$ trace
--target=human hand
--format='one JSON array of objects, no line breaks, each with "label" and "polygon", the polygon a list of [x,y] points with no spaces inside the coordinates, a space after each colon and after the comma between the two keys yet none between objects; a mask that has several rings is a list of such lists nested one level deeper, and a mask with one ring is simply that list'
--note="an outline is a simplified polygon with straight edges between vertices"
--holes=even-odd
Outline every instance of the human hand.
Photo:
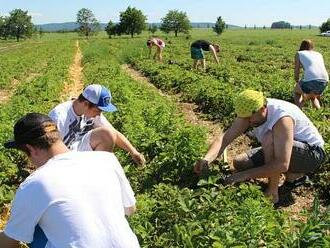
[{"label": "human hand", "polygon": [[142,154],[138,152],[134,152],[136,153],[132,153],[131,156],[134,162],[137,164],[138,168],[143,168],[146,162],[145,158],[144,158],[143,154]]},{"label": "human hand", "polygon": [[195,173],[199,176],[203,173],[208,171],[208,166],[209,168],[208,164],[209,164],[207,160],[201,159],[197,161],[194,166],[194,173]]}]

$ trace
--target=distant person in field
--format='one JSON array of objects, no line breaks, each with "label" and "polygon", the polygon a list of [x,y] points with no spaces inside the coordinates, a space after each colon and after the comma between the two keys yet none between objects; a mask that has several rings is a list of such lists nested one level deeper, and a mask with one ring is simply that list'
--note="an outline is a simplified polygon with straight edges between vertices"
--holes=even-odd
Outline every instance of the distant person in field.
[{"label": "distant person in field", "polygon": [[219,60],[217,54],[218,52],[219,54],[220,49],[219,45],[215,44],[211,44],[211,43],[205,40],[197,40],[191,44],[191,57],[193,60],[193,69],[197,69],[199,65],[202,65],[203,70],[205,71],[206,69],[206,62],[204,54],[203,50],[204,51],[210,51],[214,58],[214,59],[218,65],[219,64]]},{"label": "distant person in field", "polygon": [[102,113],[103,111],[108,112],[113,112],[118,109],[111,103],[112,97],[110,91],[104,87],[98,84],[91,84],[84,89],[77,99],[71,100],[60,104],[50,111],[49,115],[56,124],[63,138],[64,142],[68,147],[69,149],[79,151],[105,151],[112,152],[115,146],[123,149],[129,153],[136,164],[142,167],[145,163],[145,158],[129,141],[126,137],[112,126]]},{"label": "distant person in field", "polygon": [[74,152],[69,150],[62,140],[55,123],[46,115],[35,113],[29,113],[16,122],[14,129],[14,139],[5,143],[3,147],[19,149],[25,153],[36,169],[19,187],[12,203],[10,218],[3,232],[0,230],[0,248],[22,247],[19,242],[23,242],[34,248],[75,247],[115,248],[140,247],[137,238],[131,229],[125,217],[134,214],[136,201],[131,187],[119,162],[113,153],[103,152]]},{"label": "distant person in field", "polygon": [[151,38],[147,40],[147,46],[149,49],[149,56],[151,56],[153,46],[154,47],[156,48],[156,51],[153,57],[154,59],[159,61],[162,62],[162,54],[163,50],[165,47],[165,43],[162,39],[158,38]]},{"label": "distant person in field", "polygon": [[[295,104],[301,108],[303,107],[305,101],[311,100],[314,107],[318,109],[320,108],[320,97],[324,91],[327,85],[329,78],[324,62],[322,55],[320,53],[313,50],[314,46],[312,40],[303,40],[300,46],[299,50],[296,54],[295,59],[295,68],[294,73],[296,84],[294,92],[294,96]],[[301,80],[299,76],[301,67],[303,68],[304,74]]]},{"label": "distant person in field", "polygon": [[196,162],[194,169],[195,173],[199,175],[219,156],[223,153],[226,147],[236,138],[247,131],[248,128],[253,127],[253,133],[262,146],[253,149],[237,156],[233,161],[233,165],[237,172],[225,179],[225,183],[227,184],[240,182],[256,178],[268,178],[268,187],[265,193],[276,204],[279,200],[278,190],[280,175],[286,173],[286,184],[291,187],[305,179],[304,174],[314,172],[325,160],[324,141],[317,129],[300,108],[291,103],[281,100],[269,98],[265,98],[262,92],[251,90],[243,90],[234,100],[234,106],[237,117],[234,121],[229,129],[221,136],[217,137],[211,145],[207,153],[204,158]]}]

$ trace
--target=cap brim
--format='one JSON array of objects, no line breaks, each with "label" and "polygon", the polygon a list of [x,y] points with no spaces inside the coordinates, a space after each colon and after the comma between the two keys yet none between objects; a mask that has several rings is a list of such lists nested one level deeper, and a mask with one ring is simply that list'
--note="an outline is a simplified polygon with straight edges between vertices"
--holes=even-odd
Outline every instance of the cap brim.
[{"label": "cap brim", "polygon": [[108,106],[104,107],[98,107],[99,109],[105,112],[113,112],[117,111],[117,109],[114,105],[110,104]]},{"label": "cap brim", "polygon": [[4,147],[8,149],[17,149],[18,145],[17,147],[17,143],[13,140],[9,141],[8,141],[4,143]]}]

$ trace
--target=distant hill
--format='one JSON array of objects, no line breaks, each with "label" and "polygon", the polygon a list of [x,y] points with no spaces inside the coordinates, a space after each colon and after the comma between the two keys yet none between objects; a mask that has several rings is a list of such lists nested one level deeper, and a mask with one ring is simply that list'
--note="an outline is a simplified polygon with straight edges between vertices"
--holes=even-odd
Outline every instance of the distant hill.
[{"label": "distant hill", "polygon": [[[41,28],[43,31],[48,32],[67,31],[74,31],[78,26],[76,22],[67,22],[63,23],[54,23],[42,24],[36,25],[37,28]],[[191,24],[193,28],[210,28],[214,26],[215,24],[216,23],[200,22],[192,22]],[[228,26],[230,29],[235,28],[241,28],[241,27],[234,25],[228,24]],[[107,25],[106,23],[101,23],[101,28],[104,29]],[[151,23],[149,24],[154,24],[158,26],[160,26],[160,23]]]}]

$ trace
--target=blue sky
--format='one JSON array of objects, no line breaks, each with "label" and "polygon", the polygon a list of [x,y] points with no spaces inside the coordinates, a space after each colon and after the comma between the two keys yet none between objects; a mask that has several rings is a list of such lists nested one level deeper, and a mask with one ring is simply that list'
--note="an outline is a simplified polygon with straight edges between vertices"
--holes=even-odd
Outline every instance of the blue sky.
[{"label": "blue sky", "polygon": [[24,10],[28,10],[35,24],[41,24],[55,22],[66,22],[75,21],[78,10],[84,7],[91,9],[96,17],[100,22],[117,21],[119,20],[119,12],[124,11],[129,5],[140,9],[148,18],[148,22],[158,22],[169,10],[176,9],[186,12],[191,22],[214,22],[217,16],[222,16],[226,23],[243,26],[245,25],[270,26],[273,21],[278,21],[282,20],[287,21],[294,25],[305,25],[310,24],[318,26],[330,17],[330,0],[277,0],[273,1],[261,0],[233,0],[229,1],[217,0],[135,0],[128,1],[126,0],[88,0],[57,0],[53,1],[41,0],[0,0],[0,15],[5,15],[12,10],[16,8],[20,8]]}]

